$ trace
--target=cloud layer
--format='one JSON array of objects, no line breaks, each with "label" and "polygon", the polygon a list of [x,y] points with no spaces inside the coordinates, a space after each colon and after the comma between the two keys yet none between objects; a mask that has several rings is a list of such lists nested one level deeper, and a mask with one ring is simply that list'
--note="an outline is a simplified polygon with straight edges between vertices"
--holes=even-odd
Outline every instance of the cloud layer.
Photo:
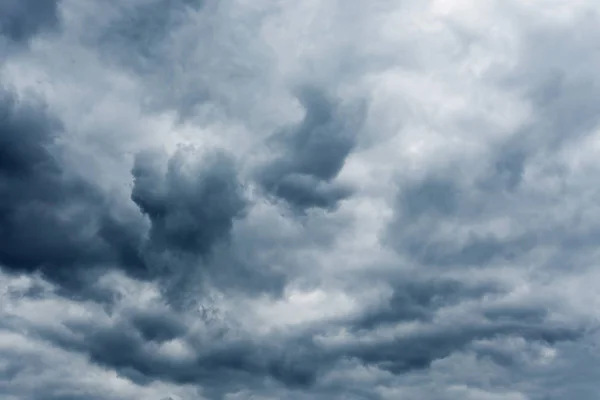
[{"label": "cloud layer", "polygon": [[7,399],[66,400],[163,399],[485,399],[502,400],[595,399],[598,388],[598,280],[596,239],[600,230],[600,193],[593,181],[598,172],[600,81],[597,77],[600,8],[595,2],[437,1],[245,1],[94,1],[7,1],[0,4],[0,110],[0,394]]}]

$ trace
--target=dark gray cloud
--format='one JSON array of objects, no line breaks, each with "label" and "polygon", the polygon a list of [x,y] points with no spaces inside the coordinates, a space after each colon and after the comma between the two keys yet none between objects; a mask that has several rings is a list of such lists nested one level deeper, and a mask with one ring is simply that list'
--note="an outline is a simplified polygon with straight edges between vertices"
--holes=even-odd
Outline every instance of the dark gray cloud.
[{"label": "dark gray cloud", "polygon": [[63,169],[60,160],[60,147],[58,139],[63,128],[60,122],[50,114],[43,103],[36,99],[22,99],[4,88],[0,94],[0,109],[2,120],[0,127],[0,229],[0,263],[10,270],[22,272],[42,271],[47,277],[74,289],[88,281],[92,282],[95,274],[94,267],[104,267],[111,263],[116,263],[125,270],[139,276],[144,274],[145,266],[138,252],[140,227],[130,221],[122,221],[111,212],[109,200],[99,193],[94,186]]},{"label": "dark gray cloud", "polygon": [[[65,321],[66,330],[39,330],[39,337],[67,350],[80,352],[99,365],[116,371],[123,376],[139,384],[148,384],[153,381],[164,381],[179,384],[201,384],[212,398],[221,398],[227,392],[250,385],[264,386],[270,378],[290,387],[305,387],[315,381],[317,376],[317,353],[303,354],[304,344],[300,342],[294,343],[303,347],[293,348],[275,338],[273,342],[244,337],[219,321],[196,317],[195,329],[189,329],[190,320],[184,321],[170,309],[159,311],[129,311],[109,325],[92,321]],[[186,347],[174,353],[158,347],[175,339]]]},{"label": "dark gray cloud", "polygon": [[[495,356],[488,348],[476,346],[481,341],[494,341],[504,337],[530,344],[554,344],[579,340],[585,334],[587,326],[555,321],[548,311],[547,305],[528,302],[504,303],[510,288],[492,280],[477,282],[444,278],[421,279],[407,274],[403,280],[392,285],[391,296],[376,307],[366,309],[359,315],[343,322],[340,327],[354,333],[350,337],[324,352],[330,355],[338,362],[345,359],[359,360],[361,364],[375,366],[398,376],[430,368],[433,363],[467,351],[473,351],[478,357]],[[491,357],[499,366],[506,367],[506,358]]]},{"label": "dark gray cloud", "polygon": [[355,349],[349,349],[349,354],[360,359],[365,363],[375,365],[396,374],[402,374],[417,369],[429,368],[433,362],[447,357],[454,353],[468,348],[469,344],[477,340],[488,339],[506,336],[513,336],[534,342],[544,342],[550,344],[554,344],[558,342],[576,340],[580,338],[583,332],[567,326],[553,326],[549,324],[530,324],[522,320],[510,323],[492,319],[479,326],[469,326],[447,327],[446,332],[424,330],[417,335],[370,345],[359,346]]},{"label": "dark gray cloud", "polygon": [[359,330],[372,329],[378,326],[389,324],[393,325],[403,321],[424,321],[429,322],[441,308],[454,306],[470,299],[476,300],[487,295],[497,295],[503,292],[502,286],[491,282],[483,284],[472,284],[452,279],[443,278],[420,281],[415,279],[405,278],[405,280],[394,285],[392,295],[382,307],[365,312],[358,320],[354,321],[354,329]]},{"label": "dark gray cloud", "polygon": [[[437,361],[469,351],[481,358],[486,358],[505,368],[511,368],[515,355],[496,347],[494,340],[520,340],[531,345],[555,345],[580,339],[586,327],[556,321],[542,303],[538,306],[526,303],[502,304],[507,292],[499,287],[490,289],[494,282],[467,285],[451,280],[413,282],[408,279],[395,287],[390,302],[348,319],[321,321],[296,330],[256,335],[219,317],[175,311],[167,307],[140,309],[127,309],[123,312],[94,319],[65,318],[58,329],[33,327],[39,338],[63,349],[83,354],[96,364],[115,371],[136,383],[146,385],[156,381],[200,385],[209,398],[223,398],[227,394],[246,387],[254,387],[261,390],[275,383],[277,387],[325,394],[335,388],[323,378],[348,361],[398,375],[414,373],[425,370]],[[341,341],[331,339],[348,327],[354,327]],[[416,323],[412,328],[389,333],[400,325]]]},{"label": "dark gray cloud", "polygon": [[16,43],[21,44],[25,44],[34,36],[42,32],[55,28],[59,22],[59,9],[60,0],[47,0],[43,1],[29,0],[5,0],[0,5],[0,35],[4,36]]},{"label": "dark gray cloud", "polygon": [[[160,165],[160,158],[152,154],[142,154],[137,157],[132,173],[134,177],[134,186],[132,192],[132,199],[149,218],[151,222],[150,238],[151,246],[157,250],[172,249],[205,255],[217,241],[226,239],[232,227],[234,219],[242,216],[247,204],[241,183],[238,178],[234,161],[224,153],[196,154],[187,150],[182,150],[171,158],[166,166]],[[192,155],[200,159],[198,165],[190,165],[189,161],[193,161]]]},{"label": "dark gray cloud", "polygon": [[153,275],[160,278],[162,286],[173,304],[187,304],[191,293],[200,291],[208,285],[258,292],[274,287],[280,288],[285,280],[282,275],[270,273],[269,268],[252,261],[253,254],[262,250],[252,249],[244,255],[244,244],[232,237],[234,224],[242,220],[248,212],[250,204],[239,176],[236,163],[231,156],[222,151],[201,152],[188,148],[181,149],[169,158],[164,153],[144,152],[137,155],[132,172],[134,180],[131,198],[150,222],[150,229],[143,247],[146,260]]},{"label": "dark gray cloud", "polygon": [[[22,99],[4,89],[1,102],[2,118],[0,145],[0,218],[3,228],[0,234],[0,263],[10,270],[17,272],[41,271],[46,276],[70,290],[90,286],[103,270],[114,267],[137,277],[150,277],[160,271],[148,265],[148,254],[181,252],[205,256],[215,244],[228,238],[234,219],[243,216],[246,203],[234,163],[227,155],[219,152],[208,154],[193,166],[185,163],[193,158],[183,150],[160,166],[160,157],[142,153],[137,159],[132,172],[134,180],[132,199],[142,212],[131,216],[90,182],[64,168],[61,158],[60,140],[63,130],[61,122],[52,116],[41,101],[34,99]],[[146,214],[150,221],[149,234],[140,214]]]},{"label": "dark gray cloud", "polygon": [[164,311],[162,313],[154,310],[149,311],[151,312],[142,312],[134,313],[128,318],[133,327],[137,330],[143,339],[147,341],[165,342],[182,336],[187,330],[183,322],[174,316]]},{"label": "dark gray cloud", "polygon": [[340,201],[351,195],[352,188],[336,183],[335,179],[342,168],[346,159],[356,144],[356,135],[360,131],[364,116],[362,106],[344,107],[319,89],[303,85],[297,92],[298,99],[305,110],[305,116],[299,124],[285,128],[275,134],[272,138],[274,149],[279,154],[277,158],[261,168],[259,175],[259,180],[264,189],[272,195],[285,201],[294,209],[302,211],[312,208],[335,209]]}]

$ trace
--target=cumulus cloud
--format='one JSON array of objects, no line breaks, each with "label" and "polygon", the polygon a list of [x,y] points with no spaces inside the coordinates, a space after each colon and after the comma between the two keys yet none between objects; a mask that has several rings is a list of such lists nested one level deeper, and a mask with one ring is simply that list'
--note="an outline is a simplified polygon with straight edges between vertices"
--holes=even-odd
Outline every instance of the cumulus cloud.
[{"label": "cumulus cloud", "polygon": [[9,399],[400,399],[594,399],[598,390],[597,362],[598,256],[595,239],[600,231],[599,193],[592,180],[598,172],[598,57],[595,49],[600,11],[594,1],[547,4],[511,1],[306,1],[302,2],[161,0],[79,1],[7,1],[0,4],[0,105],[0,396]]}]

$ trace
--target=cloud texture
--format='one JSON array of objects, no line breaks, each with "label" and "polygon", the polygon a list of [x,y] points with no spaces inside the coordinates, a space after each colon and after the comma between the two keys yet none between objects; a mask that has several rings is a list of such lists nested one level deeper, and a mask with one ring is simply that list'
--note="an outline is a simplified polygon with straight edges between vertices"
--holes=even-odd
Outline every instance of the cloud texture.
[{"label": "cloud texture", "polygon": [[107,0],[7,1],[0,3],[0,397],[12,400],[384,399],[596,400],[598,391],[598,312],[600,192],[593,180],[600,171],[600,80],[597,73],[600,8],[596,1],[378,1]]}]

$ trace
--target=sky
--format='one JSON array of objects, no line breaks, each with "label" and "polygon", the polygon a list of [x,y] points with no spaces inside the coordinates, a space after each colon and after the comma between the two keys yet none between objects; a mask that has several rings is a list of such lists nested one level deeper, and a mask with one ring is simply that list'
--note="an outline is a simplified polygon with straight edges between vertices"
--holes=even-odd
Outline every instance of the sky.
[{"label": "sky", "polygon": [[4,0],[0,2],[0,397],[5,400],[525,400],[596,400],[600,391],[600,250],[597,245],[600,229],[600,3],[593,0]]}]

